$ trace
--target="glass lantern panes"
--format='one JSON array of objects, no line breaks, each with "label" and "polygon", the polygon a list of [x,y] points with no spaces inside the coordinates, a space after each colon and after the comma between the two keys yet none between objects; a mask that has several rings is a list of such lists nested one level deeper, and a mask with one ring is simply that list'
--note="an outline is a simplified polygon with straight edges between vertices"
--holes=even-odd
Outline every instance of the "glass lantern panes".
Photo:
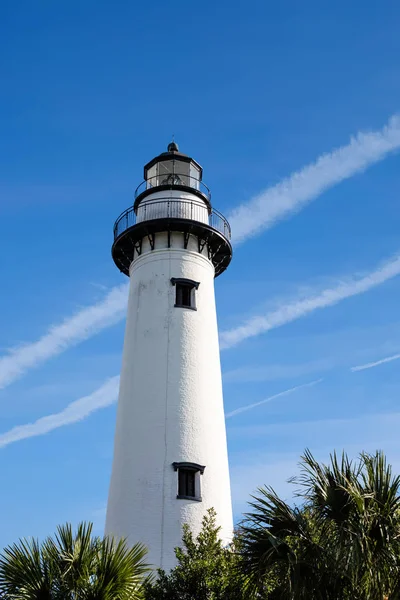
[{"label": "glass lantern panes", "polygon": [[147,183],[146,187],[147,189],[163,185],[168,185],[172,186],[177,185],[182,185],[191,187],[198,190],[200,186],[200,169],[193,163],[175,159],[166,159],[158,162],[148,169],[146,179]]}]

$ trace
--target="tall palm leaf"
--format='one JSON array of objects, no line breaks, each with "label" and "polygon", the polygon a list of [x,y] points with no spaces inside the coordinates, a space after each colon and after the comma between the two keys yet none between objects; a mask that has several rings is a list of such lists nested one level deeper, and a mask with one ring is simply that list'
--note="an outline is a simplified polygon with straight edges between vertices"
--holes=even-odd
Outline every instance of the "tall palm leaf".
[{"label": "tall palm leaf", "polygon": [[0,591],[8,598],[12,598],[24,600],[51,600],[53,597],[53,591],[58,572],[57,566],[47,552],[46,548],[40,545],[36,539],[31,540],[23,539],[18,542],[10,546],[5,549],[0,557]]},{"label": "tall palm leaf", "polygon": [[136,543],[133,547],[128,548],[125,540],[116,541],[106,538],[101,540],[96,550],[96,559],[94,563],[94,567],[85,590],[85,599],[90,600],[128,600],[141,597],[141,591],[142,585],[149,572],[148,566],[144,560],[147,552],[144,546]]},{"label": "tall palm leaf", "polygon": [[36,540],[31,541],[23,540],[5,549],[0,557],[0,594],[11,600],[135,600],[141,597],[141,586],[149,570],[144,561],[147,550],[140,544],[129,548],[124,540],[116,541],[109,538],[92,537],[92,524],[80,523],[75,534],[70,524],[58,527],[55,537],[49,537],[41,544]]},{"label": "tall palm leaf", "polygon": [[71,598],[80,597],[91,576],[92,572],[95,567],[95,561],[96,557],[95,550],[100,541],[97,537],[92,539],[92,531],[93,527],[91,523],[80,523],[75,534],[70,524],[59,526],[54,537],[47,538],[43,545],[46,549],[48,555],[52,557],[53,562],[57,565],[58,573],[56,593],[64,598]]},{"label": "tall palm leaf", "polygon": [[250,504],[254,511],[246,515],[246,521],[241,525],[240,533],[243,568],[252,583],[262,589],[265,581],[274,577],[280,582],[274,593],[274,598],[323,599],[334,598],[333,589],[337,583],[331,576],[329,562],[324,552],[324,548],[315,534],[313,522],[308,512],[289,505],[278,497],[272,488],[260,488],[259,493]]},{"label": "tall palm leaf", "polygon": [[351,597],[356,600],[400,600],[400,478],[394,476],[382,452],[371,455],[362,452],[358,461],[353,464],[344,453],[339,459],[334,453],[328,465],[319,464],[307,450],[301,460],[299,476],[290,480],[298,486],[297,496],[303,501],[299,508],[287,506],[272,490],[262,488],[251,504],[253,511],[247,517],[243,527],[243,557],[246,568],[255,579],[262,580],[273,572],[278,573],[277,599],[280,592],[285,598],[334,599]]}]

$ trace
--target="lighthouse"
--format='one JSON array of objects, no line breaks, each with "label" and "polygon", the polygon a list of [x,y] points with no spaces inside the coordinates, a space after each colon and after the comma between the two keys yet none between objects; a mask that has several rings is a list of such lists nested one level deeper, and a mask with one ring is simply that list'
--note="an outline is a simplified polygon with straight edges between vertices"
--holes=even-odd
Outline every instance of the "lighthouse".
[{"label": "lighthouse", "polygon": [[187,523],[196,535],[200,530],[203,517],[211,506],[216,510],[221,539],[228,544],[232,534],[233,524],[214,285],[214,281],[229,265],[232,255],[229,222],[211,205],[211,192],[202,180],[202,168],[194,159],[180,152],[176,143],[172,142],[165,151],[144,166],[144,182],[136,190],[134,204],[121,214],[114,225],[113,259],[119,270],[130,278],[130,284],[117,413],[112,470],[106,517],[106,535],[127,538],[129,544],[143,542],[149,550],[148,561],[156,568],[171,569],[175,563],[174,547],[181,545],[183,524]]}]

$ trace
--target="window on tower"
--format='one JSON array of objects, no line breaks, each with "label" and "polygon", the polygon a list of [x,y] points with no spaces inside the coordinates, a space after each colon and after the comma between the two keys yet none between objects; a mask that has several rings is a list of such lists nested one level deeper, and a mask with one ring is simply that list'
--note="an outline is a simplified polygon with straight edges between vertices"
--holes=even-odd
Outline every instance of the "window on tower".
[{"label": "window on tower", "polygon": [[196,463],[180,462],[174,462],[173,464],[174,470],[178,473],[177,488],[177,499],[190,499],[192,500],[201,501],[200,476],[204,471],[205,467]]},{"label": "window on tower", "polygon": [[172,278],[171,281],[172,285],[176,287],[175,294],[175,307],[185,308],[189,308],[193,310],[197,310],[196,305],[196,290],[198,289],[199,283],[189,279],[177,278]]},{"label": "window on tower", "polygon": [[192,292],[193,288],[185,284],[176,284],[176,306],[180,306],[184,307],[193,308]]},{"label": "window on tower", "polygon": [[179,477],[178,478],[178,495],[186,497],[196,497],[195,488],[195,479],[196,471],[182,468],[178,470]]}]

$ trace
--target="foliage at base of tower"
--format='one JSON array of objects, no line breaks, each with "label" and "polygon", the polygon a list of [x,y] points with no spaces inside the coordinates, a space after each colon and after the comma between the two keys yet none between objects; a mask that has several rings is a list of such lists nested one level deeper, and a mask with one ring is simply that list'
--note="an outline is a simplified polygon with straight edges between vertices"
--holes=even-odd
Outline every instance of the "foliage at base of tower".
[{"label": "foliage at base of tower", "polygon": [[195,538],[188,525],[184,526],[183,540],[183,547],[175,550],[178,565],[167,574],[164,570],[158,570],[158,577],[156,581],[148,584],[145,590],[145,600],[252,600],[246,589],[246,581],[239,567],[239,556],[234,550],[233,546],[226,548],[218,537],[219,529],[216,525],[216,515],[214,510],[210,509],[203,519],[202,530]]},{"label": "foliage at base of tower", "polygon": [[0,556],[0,598],[10,600],[137,600],[142,599],[142,586],[149,569],[144,560],[147,550],[139,543],[129,549],[124,540],[116,542],[109,538],[92,537],[92,524],[80,523],[75,534],[69,524],[58,527],[56,535],[48,538],[43,542],[25,539],[5,548]]},{"label": "foliage at base of tower", "polygon": [[[358,461],[352,463],[344,453],[340,461],[334,454],[329,465],[319,464],[307,450],[302,458],[300,476],[292,480],[299,488],[297,495],[302,500],[299,506],[290,506],[270,488],[261,488],[250,504],[252,512],[248,514],[241,531],[242,568],[263,597],[275,600],[400,600],[400,476],[394,476],[381,451],[371,455],[362,452]],[[271,594],[265,594],[265,583],[271,584],[272,576],[276,583]]]}]

